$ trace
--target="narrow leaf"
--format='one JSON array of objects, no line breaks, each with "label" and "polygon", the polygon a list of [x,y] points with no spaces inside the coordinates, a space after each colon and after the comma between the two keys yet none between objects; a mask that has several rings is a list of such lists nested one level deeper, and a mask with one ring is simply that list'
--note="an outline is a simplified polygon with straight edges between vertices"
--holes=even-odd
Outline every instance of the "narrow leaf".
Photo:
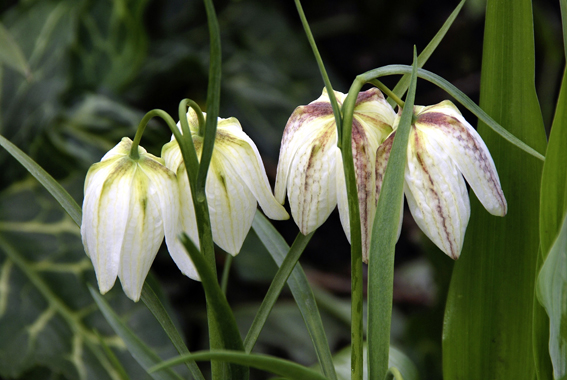
[{"label": "narrow leaf", "polygon": [[[181,355],[190,353],[169,315],[153,290],[147,282],[145,282],[142,292],[141,299],[156,318],[166,333],[177,350]],[[185,362],[185,363],[195,379],[204,380],[204,376],[195,362]]]},{"label": "narrow leaf", "polygon": [[371,237],[368,273],[368,366],[369,378],[374,379],[383,378],[387,372],[389,352],[393,289],[393,277],[395,246],[398,238],[398,228],[401,215],[403,202],[404,175],[406,166],[408,141],[412,120],[417,78],[417,55],[414,50],[414,62],[409,90],[401,116],[388,161],[378,202]]},{"label": "narrow leaf", "polygon": [[30,69],[27,61],[25,58],[23,53],[18,45],[14,40],[9,31],[0,22],[0,64],[3,63],[19,72],[26,77],[30,77]]},{"label": "narrow leaf", "polygon": [[[461,256],[454,266],[446,307],[443,337],[443,376],[445,380],[463,379],[535,379],[535,372],[532,335],[533,319],[533,300],[539,244],[539,205],[542,162],[510,145],[502,143],[502,137],[493,132],[490,125],[479,123],[478,129],[493,157],[508,204],[508,214],[502,218],[490,215],[471,192],[471,215]],[[534,83],[535,59],[533,20],[531,0],[488,0],[487,5],[482,63],[480,105],[494,120],[519,139],[526,142],[540,154],[545,150],[546,137]]]},{"label": "narrow leaf", "polygon": [[222,350],[214,351],[197,352],[193,354],[182,356],[166,361],[150,370],[155,371],[165,368],[190,360],[200,361],[205,360],[217,360],[226,361],[267,371],[289,379],[300,380],[326,380],[326,377],[315,371],[300,365],[294,362],[266,355],[256,354],[249,354],[237,351]]},{"label": "narrow leaf", "polygon": [[[122,338],[131,354],[146,371],[151,367],[162,362],[158,355],[141,341],[120,319],[103,297],[93,288],[89,287],[92,296],[101,311],[108,322],[117,334]],[[165,380],[174,379],[178,380],[182,378],[170,369],[165,369],[158,372],[150,373],[154,379]]]},{"label": "narrow leaf", "polygon": [[251,352],[263,327],[287,280],[295,267],[298,260],[307,245],[315,232],[313,232],[306,236],[299,233],[297,237],[282,263],[279,269],[274,277],[269,289],[254,319],[246,337],[244,343],[245,352]]},{"label": "narrow leaf", "polygon": [[8,140],[0,135],[0,145],[5,149],[16,159],[46,188],[61,205],[65,211],[69,214],[75,223],[79,226],[81,225],[82,213],[81,208],[64,188],[49,174],[31,158]]},{"label": "narrow leaf", "polygon": [[538,276],[537,289],[538,298],[544,307],[550,319],[550,329],[549,350],[553,366],[553,371],[554,379],[567,379],[567,216],[566,216],[559,234],[549,253],[549,254]]},{"label": "narrow leaf", "polygon": [[[182,234],[181,240],[190,256],[198,272],[206,295],[207,307],[211,310],[225,348],[233,350],[244,351],[243,343],[234,316],[226,298],[219,285],[215,274],[206,262],[205,258],[186,234]],[[238,366],[231,366],[233,379],[248,379],[248,369]]]},{"label": "narrow leaf", "polygon": [[[419,55],[417,61],[418,68],[422,68],[431,56],[445,36],[451,26],[460,12],[466,0],[462,0],[450,15],[440,29],[433,38]],[[410,83],[410,74],[404,74],[392,91],[399,97],[402,97],[408,88]],[[395,102],[388,98],[390,105],[394,106]]]},{"label": "narrow leaf", "polygon": [[[328,342],[314,296],[306,277],[299,263],[297,263],[287,282],[289,287],[302,315],[314,346],[319,362],[326,377],[330,379],[336,380],[336,375]],[[281,266],[289,249],[289,247],[283,238],[268,220],[260,212],[256,212],[252,227],[278,266]]]}]

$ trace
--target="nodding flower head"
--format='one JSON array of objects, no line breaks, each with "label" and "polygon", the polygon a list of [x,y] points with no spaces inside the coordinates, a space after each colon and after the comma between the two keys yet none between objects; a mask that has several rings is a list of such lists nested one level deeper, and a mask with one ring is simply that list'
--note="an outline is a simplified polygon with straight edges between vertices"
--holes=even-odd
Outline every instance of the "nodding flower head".
[{"label": "nodding flower head", "polygon": [[[213,239],[216,244],[228,253],[235,255],[239,252],[251,226],[258,204],[269,218],[279,220],[288,219],[289,215],[273,196],[261,158],[256,145],[243,131],[237,118],[218,119],[217,130],[212,157],[206,182],[206,195],[209,208]],[[183,229],[195,243],[199,243],[195,214],[189,182],[178,143],[172,136],[172,141],[165,145],[161,151],[167,167],[177,174],[177,185],[181,199],[181,215]],[[199,135],[199,125],[196,113],[190,108],[187,116],[192,138],[199,158],[202,151],[203,137]]]},{"label": "nodding flower head", "polygon": [[[341,152],[337,145],[337,128],[331,104],[327,93],[324,89],[321,97],[307,105],[296,108],[288,121],[283,134],[276,179],[275,192],[276,199],[283,204],[287,192],[293,218],[303,234],[308,234],[320,226],[338,204],[341,222],[350,242],[350,229],[345,177]],[[391,127],[395,119],[395,113],[378,89],[374,88],[358,94],[354,110],[352,130],[352,147],[360,210],[362,230],[363,257],[367,257],[370,233],[375,212],[375,155],[378,147],[391,131]],[[346,95],[335,91],[335,96],[340,106],[344,102]]]},{"label": "nodding flower head", "polygon": [[[414,106],[414,121],[411,127],[408,146],[404,190],[409,207],[415,221],[425,234],[445,253],[454,259],[458,258],[462,249],[466,229],[470,215],[469,199],[463,175],[487,211],[496,216],[504,216],[507,211],[507,205],[492,157],[481,137],[463,117],[451,101],[444,101],[435,106]],[[378,149],[376,159],[377,200],[381,189],[382,179],[395,135],[395,130]],[[399,114],[393,127],[396,129],[400,119]]]},{"label": "nodding flower head", "polygon": [[121,142],[106,154],[99,163],[92,165],[88,172],[85,183],[81,234],[86,253],[90,258],[94,266],[100,291],[104,294],[113,287],[115,280],[119,277],[126,295],[134,301],[139,301],[144,281],[165,235],[167,246],[173,259],[184,274],[195,279],[199,279],[193,265],[176,236],[179,223],[179,198],[176,182],[175,174],[163,165],[163,160],[148,153],[142,147],[138,147],[139,159],[134,159],[129,156],[133,141],[124,137]]}]

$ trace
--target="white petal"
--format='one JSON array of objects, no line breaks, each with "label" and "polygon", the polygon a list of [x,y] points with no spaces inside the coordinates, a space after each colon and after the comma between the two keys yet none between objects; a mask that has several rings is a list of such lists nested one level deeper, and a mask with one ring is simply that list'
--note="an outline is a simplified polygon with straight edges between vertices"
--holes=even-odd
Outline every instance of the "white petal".
[{"label": "white petal", "polygon": [[405,190],[410,210],[417,224],[422,230],[441,250],[454,259],[459,257],[462,247],[466,228],[470,214],[470,207],[464,181],[450,157],[436,141],[417,129],[412,128],[408,149],[408,160],[405,175]]},{"label": "white petal", "polygon": [[244,132],[235,130],[228,134],[225,129],[219,129],[217,135],[217,140],[215,144],[215,152],[218,156],[218,159],[223,161],[227,168],[231,168],[232,175],[237,175],[247,186],[250,191],[258,201],[263,211],[269,218],[277,220],[284,220],[289,218],[288,214],[281,204],[277,202],[272,193],[268,179],[264,169],[260,155],[254,143]]},{"label": "white petal", "polygon": [[224,250],[234,256],[238,253],[250,228],[257,206],[257,201],[244,182],[231,169],[224,160],[218,157],[214,151],[207,179],[206,190],[213,235],[213,240]]},{"label": "white petal", "polygon": [[504,216],[507,211],[507,205],[495,166],[489,151],[481,137],[474,129],[462,116],[456,107],[449,100],[434,106],[424,108],[418,116],[416,126],[424,131],[438,142],[454,161],[485,208],[493,215]]},{"label": "white petal", "polygon": [[129,205],[130,213],[124,236],[120,264],[119,277],[125,294],[135,302],[139,300],[144,282],[164,237],[164,233],[157,190],[142,168],[144,158],[140,158],[134,181],[130,190],[132,194]]},{"label": "white petal", "polygon": [[82,238],[87,254],[92,260],[101,293],[105,293],[112,288],[117,277],[125,231],[129,218],[129,207],[131,194],[130,190],[134,176],[135,163],[126,157],[122,158],[119,157],[114,165],[105,166],[100,172],[96,172],[96,166],[90,167],[95,173],[90,175],[89,185],[85,192],[81,230]]}]

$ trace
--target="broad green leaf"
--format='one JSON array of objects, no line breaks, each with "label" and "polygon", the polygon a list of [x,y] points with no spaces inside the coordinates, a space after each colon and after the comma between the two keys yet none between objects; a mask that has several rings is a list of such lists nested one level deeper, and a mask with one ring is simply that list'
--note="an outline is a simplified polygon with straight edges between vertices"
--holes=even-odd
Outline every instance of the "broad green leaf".
[{"label": "broad green leaf", "polygon": [[[208,265],[204,256],[198,249],[186,234],[182,234],[181,240],[191,259],[200,277],[204,289],[207,302],[207,307],[211,312],[207,315],[212,315],[216,324],[216,328],[219,333],[225,348],[231,350],[244,351],[243,343],[232,311],[225,296],[222,291],[218,282],[216,275]],[[231,368],[231,378],[236,380],[248,378],[248,368],[234,365]]]},{"label": "broad green leaf", "polygon": [[221,350],[213,351],[197,352],[193,354],[181,356],[167,361],[162,364],[155,367],[151,370],[157,370],[177,364],[181,363],[187,360],[211,360],[215,359],[253,367],[295,380],[328,380],[318,372],[302,366],[294,362],[289,361],[266,355],[245,353],[237,351]]},{"label": "broad green leaf", "polygon": [[[121,379],[120,370],[115,368],[106,353],[100,339],[112,350],[131,379],[144,379],[148,376],[130,354],[121,338],[114,333],[97,308],[87,288],[87,283],[96,284],[96,278],[89,259],[84,252],[78,227],[53,198],[35,179],[28,177],[25,181],[17,183],[0,193],[0,377],[7,378],[24,377],[42,367],[65,378],[87,380]],[[154,318],[141,303],[136,304],[127,299],[118,286],[106,296],[124,321],[130,325],[141,339],[152,343],[152,348],[163,357],[171,357],[176,352]],[[82,189],[82,177],[63,183],[74,194],[80,194]]]},{"label": "broad green leaf", "polygon": [[[102,313],[108,322],[125,343],[129,351],[146,371],[151,367],[161,362],[160,357],[144,343],[140,340],[136,334],[126,326],[105,299],[94,288],[89,287],[90,292]],[[167,380],[172,379],[177,380],[182,379],[174,372],[169,368],[151,373],[153,379]]]},{"label": "broad green leaf", "polygon": [[[546,272],[541,269],[538,282],[538,297],[547,312],[534,300],[534,351],[536,359],[536,369],[541,380],[552,376],[551,360],[554,366],[556,369],[563,358],[550,356],[550,352],[559,352],[560,330],[560,318],[556,311],[552,313],[553,309],[559,301],[550,299],[548,292],[542,291],[546,282],[549,286],[553,278],[545,278],[545,273],[549,274],[549,261],[559,260],[548,256],[561,230],[561,226],[567,210],[567,168],[565,164],[567,160],[567,152],[565,148],[567,142],[567,72],[564,76],[557,104],[556,111],[549,139],[542,176],[540,203],[540,244],[541,254],[538,261],[538,267],[540,269],[545,259]],[[557,291],[561,288],[561,284],[556,283]],[[547,294],[546,301],[542,298],[542,294]],[[563,319],[567,316],[564,310]]]},{"label": "broad green leaf", "polygon": [[278,271],[274,277],[269,289],[255,317],[244,341],[245,352],[251,352],[262,329],[285,284],[291,273],[295,267],[298,260],[314,233],[313,232],[307,236],[303,236],[300,232],[297,237],[281,265]]},{"label": "broad green leaf", "polygon": [[538,297],[545,309],[550,319],[549,347],[549,351],[553,365],[553,373],[554,379],[567,379],[567,215],[564,220],[559,234],[549,253],[547,258],[539,274],[537,285],[537,291]]},{"label": "broad green leaf", "polygon": [[[389,352],[389,359],[388,368],[397,368],[401,373],[404,380],[417,380],[419,377],[417,369],[411,360],[401,351],[394,347],[390,347]],[[350,380],[351,376],[351,368],[350,363],[351,355],[350,353],[351,349],[350,346],[343,349],[333,356],[337,372],[338,380]],[[364,361],[367,362],[368,356],[367,344],[365,344],[363,352],[364,354]],[[364,380],[369,380],[367,367],[365,366],[363,377]]]},{"label": "broad green leaf", "polygon": [[[314,296],[306,277],[299,263],[295,267],[290,276],[287,283],[298,306],[302,315],[311,338],[320,364],[325,375],[331,379],[336,379],[336,375],[328,342]],[[289,247],[283,238],[261,212],[257,212],[252,225],[254,231],[267,249],[278,266],[282,265],[286,255],[289,251]]]},{"label": "broad green leaf", "polygon": [[[508,204],[508,214],[502,218],[490,215],[471,192],[471,216],[461,257],[455,264],[446,307],[443,340],[443,379],[534,379],[535,373],[532,338],[534,286],[539,244],[539,193],[542,162],[505,142],[484,123],[480,123],[478,129],[493,157]],[[486,14],[481,83],[480,105],[492,118],[515,136],[541,153],[545,150],[546,138],[534,83],[534,49],[531,0],[488,0]]]},{"label": "broad green leaf", "polygon": [[[142,290],[141,299],[156,318],[177,350],[181,355],[190,353],[181,336],[163,305],[149,284],[145,283]],[[187,362],[185,363],[195,379],[200,380],[204,380],[203,375],[195,362]]]},{"label": "broad green leaf", "polygon": [[[418,68],[422,68],[431,56],[445,36],[451,26],[460,12],[466,0],[462,0],[450,15],[440,29],[424,49],[418,56],[417,63]],[[392,91],[399,97],[403,96],[410,84],[410,74],[404,74]],[[396,103],[391,99],[387,100],[393,107]]]},{"label": "broad green leaf", "polygon": [[22,51],[9,32],[1,22],[0,25],[0,64],[5,64],[19,72],[23,75],[27,77],[30,75],[30,69],[28,63],[25,58]]},{"label": "broad green leaf", "polygon": [[374,219],[370,247],[368,273],[368,366],[369,378],[383,378],[388,370],[388,364],[393,291],[395,246],[398,239],[398,226],[402,214],[404,179],[407,157],[407,147],[413,116],[413,111],[417,79],[417,55],[414,50],[414,61],[409,89],[398,127],[395,132],[395,136],[388,161]]}]

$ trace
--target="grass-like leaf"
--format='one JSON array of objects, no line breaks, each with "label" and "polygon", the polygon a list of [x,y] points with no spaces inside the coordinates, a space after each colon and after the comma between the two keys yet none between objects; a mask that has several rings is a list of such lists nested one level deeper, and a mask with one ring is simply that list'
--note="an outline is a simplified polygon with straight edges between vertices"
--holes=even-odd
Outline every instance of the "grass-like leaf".
[{"label": "grass-like leaf", "polygon": [[[168,336],[180,355],[189,354],[190,353],[177,329],[163,305],[149,284],[146,282],[142,290],[141,299],[156,318]],[[195,379],[200,380],[204,380],[204,376],[195,362],[187,361],[185,363]]]},{"label": "grass-like leaf", "polygon": [[269,289],[255,317],[244,341],[245,352],[251,352],[266,321],[281,292],[301,255],[315,232],[313,232],[306,236],[299,233],[293,244],[273,279]]},{"label": "grass-like leaf", "polygon": [[[146,371],[151,367],[161,362],[160,357],[136,336],[121,320],[102,296],[93,288],[89,287],[92,296],[96,303],[108,322],[119,336],[123,339],[132,355]],[[181,377],[168,368],[161,371],[152,373],[151,374],[154,379],[162,379],[167,380],[174,379],[179,380]]]},{"label": "grass-like leaf", "polygon": [[[565,164],[567,160],[567,100],[567,72],[565,72],[558,100],[554,119],[550,134],[542,176],[541,186],[539,228],[541,253],[538,262],[540,269],[545,259],[546,270],[541,269],[538,282],[538,297],[545,309],[541,307],[536,299],[534,306],[534,352],[536,360],[536,369],[539,379],[551,378],[553,370],[552,361],[554,369],[562,366],[557,363],[562,361],[560,353],[561,336],[560,329],[561,322],[557,319],[561,313],[557,309],[560,299],[553,299],[551,286],[552,278],[545,278],[545,273],[552,275],[549,261],[559,261],[558,257],[553,258],[549,257],[559,234],[567,211],[567,168]],[[556,279],[554,284],[557,292],[556,296],[560,296],[561,285]],[[564,309],[562,318],[567,321],[567,309]],[[556,251],[554,255],[560,255]],[[563,341],[564,349],[566,343]]]},{"label": "grass-like leaf", "polygon": [[252,367],[273,373],[294,380],[327,380],[328,378],[315,371],[300,365],[294,362],[260,354],[249,354],[238,351],[221,350],[217,351],[211,351],[197,352],[190,355],[186,355],[166,361],[150,370],[155,371],[165,368],[190,360],[200,361],[203,360],[220,360]]},{"label": "grass-like leaf", "polygon": [[398,227],[403,205],[403,198],[404,176],[407,158],[407,146],[412,121],[417,77],[417,56],[414,50],[414,62],[408,94],[394,140],[385,173],[383,183],[378,201],[372,232],[370,247],[368,275],[368,347],[369,355],[368,366],[369,378],[374,379],[384,378],[388,367],[393,289],[393,274],[395,247],[398,237]]},{"label": "grass-like leaf", "polygon": [[[450,15],[440,29],[424,49],[418,56],[417,63],[418,68],[422,68],[438,46],[446,34],[460,12],[466,0],[462,0]],[[410,74],[404,74],[392,91],[399,97],[402,97],[408,88],[410,81]],[[391,99],[387,100],[393,107],[396,103]]]},{"label": "grass-like leaf", "polygon": [[[298,262],[293,270],[287,282],[289,287],[302,315],[314,346],[317,356],[323,372],[327,378],[336,380],[336,375],[332,357],[327,339],[314,296],[307,279],[299,263]],[[278,266],[281,266],[286,256],[289,251],[289,247],[283,238],[268,220],[260,212],[256,212],[252,227]]]},{"label": "grass-like leaf", "polygon": [[[540,182],[542,170],[541,158],[531,152],[531,156],[502,141],[503,134],[481,118],[478,129],[493,158],[508,205],[508,214],[502,218],[490,215],[471,192],[471,216],[467,230],[462,253],[453,270],[446,308],[443,335],[443,377],[448,380],[463,378],[474,379],[532,379],[536,376],[533,349],[533,300],[539,246],[539,222]],[[534,30],[531,0],[504,1],[500,0],[487,0],[481,79],[480,106],[492,118],[518,139],[527,142],[538,153],[545,152],[546,136],[534,82],[535,70]]]},{"label": "grass-like leaf", "polygon": [[48,173],[30,157],[4,137],[0,135],[0,145],[5,149],[41,183],[53,196],[60,204],[63,208],[71,217],[78,226],[81,226],[82,212],[81,208],[64,188]]}]

